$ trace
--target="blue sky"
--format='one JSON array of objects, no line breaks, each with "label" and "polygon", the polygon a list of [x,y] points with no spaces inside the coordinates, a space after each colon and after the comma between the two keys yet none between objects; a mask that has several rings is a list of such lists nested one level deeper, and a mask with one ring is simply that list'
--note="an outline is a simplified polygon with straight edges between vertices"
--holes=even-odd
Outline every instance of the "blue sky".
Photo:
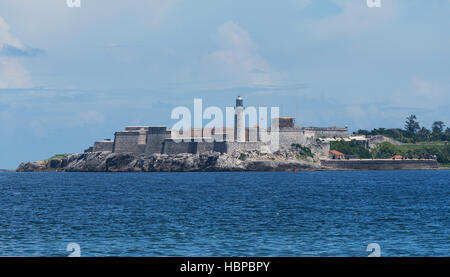
[{"label": "blue sky", "polygon": [[365,0],[210,1],[163,0],[81,0],[82,8],[68,8],[65,0],[1,0],[0,7],[0,168],[15,168],[22,161],[45,159],[54,154],[80,152],[96,140],[113,137],[114,132],[128,125],[172,125],[176,122],[170,119],[170,111],[179,104],[192,107],[194,98],[202,97],[205,105],[232,106],[237,95],[243,95],[246,105],[263,106],[279,106],[281,115],[297,117],[297,124],[304,126],[348,126],[352,130],[380,127],[402,127],[405,116],[414,113],[422,124],[428,127],[437,119],[450,125],[450,0],[381,0],[382,8],[368,8]]}]

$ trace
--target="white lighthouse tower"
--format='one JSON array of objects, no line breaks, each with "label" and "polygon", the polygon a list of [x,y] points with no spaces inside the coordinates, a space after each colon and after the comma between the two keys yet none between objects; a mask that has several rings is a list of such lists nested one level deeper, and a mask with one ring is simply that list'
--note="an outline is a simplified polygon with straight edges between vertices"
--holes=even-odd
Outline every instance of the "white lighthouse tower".
[{"label": "white lighthouse tower", "polygon": [[241,96],[238,96],[236,100],[235,113],[235,124],[234,129],[235,141],[240,142],[245,142],[245,117],[244,113],[243,100]]}]

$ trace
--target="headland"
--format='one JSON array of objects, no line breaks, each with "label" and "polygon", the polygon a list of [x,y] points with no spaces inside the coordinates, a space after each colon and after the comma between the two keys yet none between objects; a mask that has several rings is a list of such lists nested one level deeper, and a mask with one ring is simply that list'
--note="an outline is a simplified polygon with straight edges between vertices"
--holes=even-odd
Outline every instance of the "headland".
[{"label": "headland", "polygon": [[23,163],[17,168],[17,172],[34,171],[127,172],[214,171],[286,171],[319,170],[370,170],[439,169],[439,164],[434,157],[415,159],[397,156],[387,159],[361,159],[357,156],[346,155],[331,148],[332,141],[355,142],[362,148],[372,149],[383,143],[398,145],[402,143],[384,136],[350,136],[347,127],[310,127],[296,126],[294,117],[273,117],[270,127],[257,125],[246,128],[245,116],[249,113],[244,108],[242,97],[237,97],[234,109],[234,127],[175,129],[170,129],[165,126],[128,126],[122,131],[115,132],[114,138],[95,142],[82,153],[58,155],[43,161]]}]

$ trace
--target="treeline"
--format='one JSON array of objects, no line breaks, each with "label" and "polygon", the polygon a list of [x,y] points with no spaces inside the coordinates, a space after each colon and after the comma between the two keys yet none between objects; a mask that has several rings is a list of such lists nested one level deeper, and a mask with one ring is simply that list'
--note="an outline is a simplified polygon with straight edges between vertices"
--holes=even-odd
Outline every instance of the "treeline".
[{"label": "treeline", "polygon": [[398,141],[405,143],[427,142],[436,141],[450,141],[450,129],[441,121],[435,121],[432,125],[430,130],[425,127],[420,125],[417,119],[416,115],[411,115],[406,118],[404,129],[397,128],[391,129],[380,128],[371,130],[371,131],[361,129],[353,134],[360,135],[381,135],[392,138]]},{"label": "treeline", "polygon": [[372,155],[369,150],[356,140],[348,141],[348,142],[343,140],[340,140],[336,141],[331,141],[330,144],[330,149],[332,150],[336,150],[348,156],[357,156],[360,158],[372,158]]},{"label": "treeline", "polygon": [[450,145],[420,145],[414,144],[396,145],[386,142],[380,144],[370,151],[369,149],[365,148],[362,144],[355,140],[349,141],[340,140],[338,141],[332,141],[330,147],[332,150],[336,150],[348,156],[357,156],[364,159],[370,158],[377,159],[389,159],[396,155],[400,155],[409,159],[437,159],[438,163],[446,164],[450,163]]},{"label": "treeline", "polygon": [[380,144],[374,149],[371,152],[372,157],[376,159],[384,159],[393,157],[395,155],[400,155],[406,158],[423,159],[436,159],[440,163],[446,164],[450,163],[450,146],[446,145],[395,145],[385,142]]}]

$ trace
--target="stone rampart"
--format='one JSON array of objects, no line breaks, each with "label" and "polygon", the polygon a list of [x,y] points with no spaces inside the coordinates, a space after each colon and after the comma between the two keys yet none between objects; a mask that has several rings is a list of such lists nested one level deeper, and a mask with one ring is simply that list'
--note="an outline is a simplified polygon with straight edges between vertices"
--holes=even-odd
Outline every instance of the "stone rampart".
[{"label": "stone rampart", "polygon": [[350,170],[410,170],[431,169],[435,169],[439,167],[439,163],[435,160],[401,160],[379,159],[375,160],[364,159],[360,160],[321,160],[322,165],[331,168],[335,169]]},{"label": "stone rampart", "polygon": [[225,142],[226,151],[224,152],[230,154],[234,153],[250,151],[260,151],[261,142]]},{"label": "stone rampart", "polygon": [[343,127],[300,127],[305,130],[314,132],[315,136],[319,138],[348,137],[349,136],[347,127],[341,128]]},{"label": "stone rampart", "polygon": [[280,148],[284,149],[286,148],[290,148],[293,144],[308,145],[315,141],[314,137],[314,133],[310,131],[302,130],[298,128],[285,128],[280,130],[278,134],[279,140],[279,144]]},{"label": "stone rampart", "polygon": [[175,141],[172,139],[165,139],[162,145],[162,153],[171,155],[172,154],[187,153],[196,154],[197,150],[197,142],[191,141]]},{"label": "stone rampart", "polygon": [[138,146],[138,144],[140,133],[139,131],[123,131],[125,132],[120,131],[122,132],[117,132],[115,133],[115,137],[113,151],[115,153],[127,153],[140,154]]},{"label": "stone rampart", "polygon": [[92,152],[103,152],[108,151],[112,152],[113,151],[114,141],[109,140],[105,140],[103,141],[99,141],[94,143],[93,149]]},{"label": "stone rampart", "polygon": [[386,142],[390,143],[394,145],[401,145],[402,143],[398,141],[388,137],[386,137],[382,135],[375,135],[373,136],[368,136],[367,139],[368,143],[368,147],[371,149],[375,148],[378,144],[380,144],[384,142]]},{"label": "stone rampart", "polygon": [[171,134],[170,130],[167,130],[167,128],[163,126],[158,126],[160,127],[150,127],[148,130],[147,139],[147,143],[146,147],[144,151],[146,155],[157,154],[163,153],[163,143],[165,139],[167,139],[171,138]]}]

